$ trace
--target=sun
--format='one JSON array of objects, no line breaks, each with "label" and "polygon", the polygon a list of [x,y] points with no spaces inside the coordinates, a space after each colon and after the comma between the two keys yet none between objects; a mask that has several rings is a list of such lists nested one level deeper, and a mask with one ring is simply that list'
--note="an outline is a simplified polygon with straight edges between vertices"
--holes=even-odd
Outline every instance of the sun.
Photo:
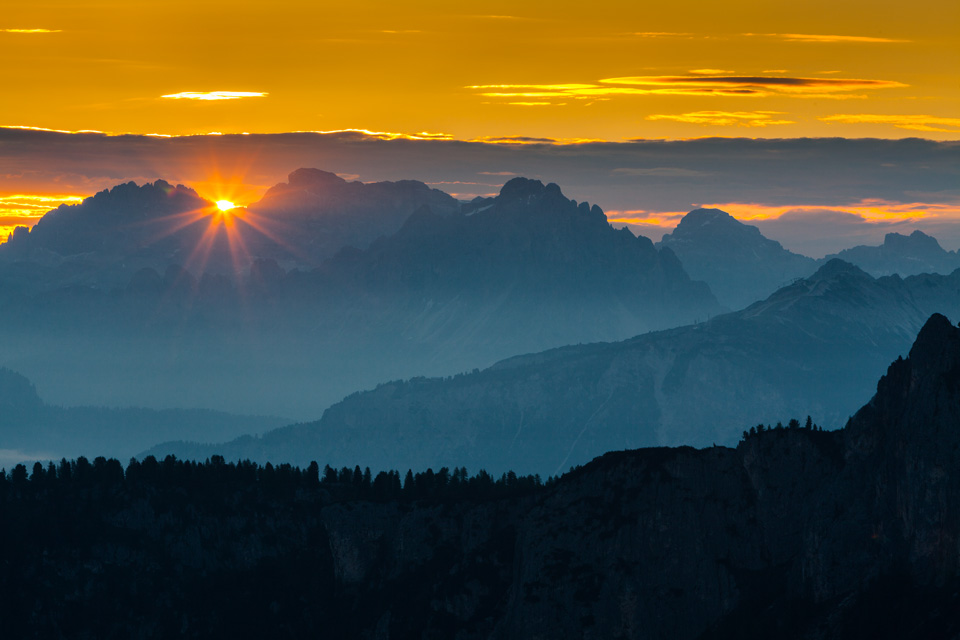
[{"label": "sun", "polygon": [[227,200],[216,200],[216,205],[220,211],[226,212],[237,207],[234,203]]}]

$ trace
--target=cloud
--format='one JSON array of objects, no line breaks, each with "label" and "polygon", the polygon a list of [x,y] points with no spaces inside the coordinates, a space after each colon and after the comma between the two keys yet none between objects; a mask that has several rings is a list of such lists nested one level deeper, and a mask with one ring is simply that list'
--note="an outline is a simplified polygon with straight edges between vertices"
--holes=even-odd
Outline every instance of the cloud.
[{"label": "cloud", "polygon": [[745,92],[770,91],[784,94],[810,92],[824,92],[892,88],[899,88],[909,86],[897,81],[849,78],[823,78],[771,76],[701,75],[677,76],[634,76],[603,79],[598,82],[606,84],[656,87],[661,86],[692,88],[724,88],[730,90],[741,90]]},{"label": "cloud", "polygon": [[[710,175],[710,172],[674,167],[654,167],[650,168],[619,168],[613,169],[613,173],[626,176],[648,177],[676,177],[680,178],[699,177]],[[636,213],[636,211],[628,212],[629,213]]]},{"label": "cloud", "polygon": [[703,125],[753,127],[763,127],[773,125],[795,124],[795,121],[773,118],[783,112],[769,111],[753,111],[737,112],[715,111],[699,111],[682,114],[656,114],[645,117],[649,120],[666,120]]},{"label": "cloud", "polygon": [[734,73],[733,71],[717,69],[707,68],[699,69],[689,70],[688,73],[698,75],[715,75],[730,74]]},{"label": "cloud", "polygon": [[819,120],[827,122],[834,122],[848,124],[887,124],[903,129],[931,132],[960,132],[960,118],[956,118],[925,115],[891,115],[869,114],[835,114],[835,115],[820,117]]},{"label": "cloud", "polygon": [[479,92],[482,97],[512,99],[580,99],[619,96],[673,95],[746,97],[783,96],[787,97],[848,99],[854,96],[844,92],[908,87],[898,81],[875,79],[807,77],[793,77],[778,75],[730,75],[725,72],[717,73],[711,69],[700,69],[686,75],[666,76],[630,76],[601,79],[594,83],[544,84],[498,84],[472,85],[464,87]]},{"label": "cloud", "polygon": [[8,28],[6,29],[0,29],[0,32],[10,33],[25,34],[38,34],[59,33],[63,31],[59,29],[45,29],[41,28],[29,29],[24,29]]},{"label": "cloud", "polygon": [[564,103],[538,102],[510,102],[506,104],[514,106],[561,106],[567,104]]},{"label": "cloud", "polygon": [[960,243],[960,231],[956,230],[960,218],[960,199],[946,202],[905,202],[876,198],[866,198],[843,206],[812,206],[800,204],[792,206],[773,206],[750,203],[727,203],[704,205],[724,209],[736,217],[759,227],[764,234],[780,241],[790,249],[818,258],[860,244],[880,244],[887,233],[895,232],[906,233],[919,229],[938,238],[944,244],[953,247]]},{"label": "cloud", "polygon": [[344,134],[358,137],[359,138],[374,138],[382,140],[396,140],[400,139],[411,140],[453,140],[453,135],[445,133],[421,132],[413,134],[390,132],[376,131],[364,129],[354,129],[345,129],[321,131],[301,132],[292,132],[295,133],[312,133],[324,135],[331,134]]},{"label": "cloud", "polygon": [[861,36],[835,35],[813,34],[781,33],[753,34],[742,34],[748,36],[763,36],[781,39],[790,42],[823,43],[902,43],[911,42],[908,40]]},{"label": "cloud", "polygon": [[183,92],[164,95],[160,98],[168,99],[181,100],[215,101],[230,100],[257,97],[265,97],[269,94],[264,92],[229,91],[213,91],[209,92]]},{"label": "cloud", "polygon": [[661,38],[672,37],[689,38],[694,36],[695,34],[687,32],[635,32],[630,35],[632,35],[647,38]]}]

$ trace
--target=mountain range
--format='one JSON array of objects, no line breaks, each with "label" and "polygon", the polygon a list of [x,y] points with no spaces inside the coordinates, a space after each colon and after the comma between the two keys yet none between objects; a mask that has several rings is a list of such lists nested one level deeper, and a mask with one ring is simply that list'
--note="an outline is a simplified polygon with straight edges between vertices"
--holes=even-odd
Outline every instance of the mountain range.
[{"label": "mountain range", "polygon": [[741,311],[715,317],[704,323],[642,335],[620,342],[571,346],[504,360],[485,370],[446,378],[417,378],[383,384],[370,391],[353,394],[328,409],[319,421],[281,428],[258,437],[246,437],[218,445],[197,446],[189,443],[166,443],[149,452],[201,459],[217,453],[231,459],[273,460],[303,464],[314,458],[337,466],[362,457],[373,468],[415,468],[463,465],[473,468],[554,475],[607,451],[644,446],[734,444],[746,426],[809,415],[828,427],[841,427],[866,395],[886,363],[907,351],[912,337],[932,312],[960,314],[960,274],[874,278],[844,261],[832,260],[810,276]]},{"label": "mountain range", "polygon": [[886,234],[883,244],[877,247],[862,245],[847,249],[824,259],[836,257],[858,265],[867,272],[875,276],[898,274],[902,276],[914,275],[922,273],[950,273],[960,267],[960,254],[956,251],[945,251],[936,239],[916,229],[909,235],[894,233]]},{"label": "mountain range", "polygon": [[[12,284],[29,284],[46,289],[77,284],[107,289],[123,286],[142,267],[162,272],[172,265],[187,267],[199,276],[206,272],[229,276],[248,270],[253,259],[274,259],[289,268],[314,268],[346,246],[365,248],[378,237],[395,233],[412,212],[427,207],[437,215],[459,215],[460,204],[447,194],[416,181],[366,183],[349,182],[327,171],[300,169],[290,174],[287,182],[271,187],[259,202],[227,214],[188,187],[159,180],[139,186],[131,182],[101,192],[77,205],[63,205],[45,215],[32,229],[18,228],[6,243],[0,245],[0,263],[21,263]],[[23,262],[35,266],[32,271],[25,270]]]},{"label": "mountain range", "polygon": [[[142,187],[125,185],[100,194],[74,209],[62,208],[49,214],[52,219],[6,249],[8,259],[0,267],[0,329],[11,339],[0,345],[0,361],[32,378],[58,403],[211,408],[255,414],[281,414],[309,420],[350,392],[403,376],[450,374],[488,365],[507,356],[570,344],[622,339],[639,333],[702,320],[722,310],[705,283],[692,281],[670,249],[656,249],[651,241],[611,227],[599,207],[566,199],[557,185],[519,178],[507,182],[497,197],[475,200],[456,214],[422,206],[411,214],[395,234],[378,238],[365,249],[346,247],[314,269],[286,269],[274,259],[251,253],[250,271],[228,276],[209,271],[198,276],[173,263],[159,270],[109,250],[89,258],[111,273],[133,271],[120,287],[59,280],[49,272],[79,274],[71,259],[51,267],[38,264],[24,248],[53,234],[58,220],[131,210],[162,221],[170,201],[186,203],[175,210],[198,206],[195,195],[185,188],[156,183]],[[345,185],[327,173],[295,172],[289,184],[270,192],[263,202],[299,203],[313,192],[290,187],[318,182]],[[328,219],[321,210],[311,217],[309,237],[320,237],[312,223]],[[433,197],[426,187],[408,187],[415,193]],[[370,193],[399,189],[398,183]],[[108,227],[124,226],[108,216]],[[143,194],[143,202],[135,208],[136,193]],[[172,249],[163,260],[180,255]]]}]

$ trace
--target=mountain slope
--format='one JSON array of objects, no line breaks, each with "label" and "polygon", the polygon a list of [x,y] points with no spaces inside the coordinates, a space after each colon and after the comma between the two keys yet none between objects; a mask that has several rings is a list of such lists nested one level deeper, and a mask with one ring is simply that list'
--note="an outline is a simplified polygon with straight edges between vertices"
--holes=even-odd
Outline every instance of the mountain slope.
[{"label": "mountain slope", "polygon": [[327,410],[318,422],[288,427],[261,436],[204,448],[167,444],[152,451],[205,456],[220,452],[228,457],[303,463],[313,458],[338,466],[361,457],[376,469],[456,465],[552,475],[609,450],[646,446],[732,444],[746,426],[810,414],[821,424],[840,427],[867,394],[884,364],[908,349],[910,340],[928,315],[939,310],[960,315],[960,275],[875,279],[851,265],[835,259],[807,279],[786,287],[762,302],[702,324],[643,335],[623,342],[567,347],[502,361],[487,370],[445,379],[415,379],[381,385],[374,390],[352,395]]},{"label": "mountain slope", "polygon": [[797,278],[808,276],[816,270],[817,263],[811,258],[790,252],[777,242],[764,237],[757,227],[742,223],[720,209],[697,209],[685,215],[672,233],[664,235],[659,245],[673,250],[693,279],[706,281],[722,303],[733,309],[738,309],[763,298]]},{"label": "mountain slope", "polygon": [[78,462],[50,473],[21,468],[0,481],[0,506],[12,525],[0,529],[0,592],[0,632],[9,637],[50,636],[67,627],[95,637],[272,634],[277,628],[294,637],[456,637],[464,640],[573,637],[702,640],[919,640],[960,637],[960,566],[960,331],[941,315],[926,321],[906,359],[890,365],[869,402],[838,432],[799,428],[765,430],[745,437],[736,447],[646,449],[608,453],[540,488],[506,474],[496,488],[488,475],[470,479],[446,469],[418,473],[401,489],[398,476],[366,482],[359,471],[319,479],[317,466],[302,473],[284,466],[144,460],[123,470],[117,461]]}]

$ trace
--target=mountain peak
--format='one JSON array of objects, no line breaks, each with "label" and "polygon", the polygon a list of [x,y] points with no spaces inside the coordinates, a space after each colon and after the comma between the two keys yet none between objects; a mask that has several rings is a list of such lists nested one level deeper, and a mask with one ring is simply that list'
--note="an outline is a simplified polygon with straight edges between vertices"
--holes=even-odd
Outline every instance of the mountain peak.
[{"label": "mountain peak", "polygon": [[778,289],[799,277],[805,277],[815,270],[815,263],[812,259],[787,251],[779,242],[765,237],[756,226],[743,223],[724,211],[716,208],[699,208],[687,213],[672,232],[664,235],[658,246],[672,248],[692,279],[706,281],[722,303],[734,309],[743,308],[756,301],[764,299]]},{"label": "mountain peak", "polygon": [[[532,196],[537,196],[543,194],[548,188],[539,180],[516,177],[506,182],[502,188],[499,195],[504,199],[517,199]],[[552,185],[559,191],[559,187]]]},{"label": "mountain peak", "polygon": [[915,368],[922,371],[946,374],[960,370],[960,330],[956,327],[942,314],[934,313],[927,321],[919,333],[909,353],[909,357]]},{"label": "mountain peak", "polygon": [[678,226],[683,225],[690,227],[702,226],[719,222],[723,224],[728,224],[735,223],[739,225],[745,226],[728,213],[720,209],[712,208],[698,208],[687,213],[681,220]]},{"label": "mountain peak", "polygon": [[314,168],[300,168],[288,174],[288,183],[290,187],[328,186],[345,184],[347,181],[334,173]]},{"label": "mountain peak", "polygon": [[832,258],[823,265],[812,275],[808,279],[812,281],[818,281],[836,278],[843,274],[847,274],[873,279],[870,275],[855,265],[839,258]]},{"label": "mountain peak", "polygon": [[944,251],[940,245],[936,238],[928,235],[919,230],[915,230],[908,236],[894,232],[886,234],[883,245],[885,249],[889,249],[901,253],[940,253]]}]

